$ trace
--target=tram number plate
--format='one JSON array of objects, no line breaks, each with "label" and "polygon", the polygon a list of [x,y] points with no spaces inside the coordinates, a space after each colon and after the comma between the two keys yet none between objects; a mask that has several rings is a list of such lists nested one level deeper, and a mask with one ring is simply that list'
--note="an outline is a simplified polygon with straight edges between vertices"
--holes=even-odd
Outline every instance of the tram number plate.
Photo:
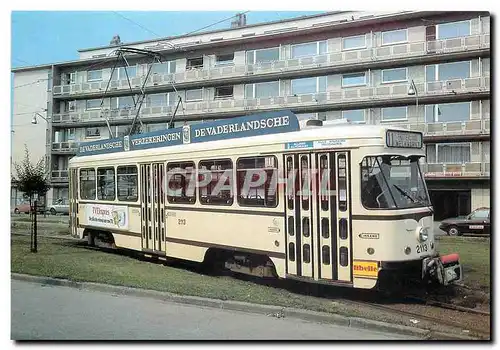
[{"label": "tram number plate", "polygon": [[423,243],[425,244],[420,244],[416,246],[416,250],[417,254],[420,254],[428,251],[428,249],[427,244]]}]

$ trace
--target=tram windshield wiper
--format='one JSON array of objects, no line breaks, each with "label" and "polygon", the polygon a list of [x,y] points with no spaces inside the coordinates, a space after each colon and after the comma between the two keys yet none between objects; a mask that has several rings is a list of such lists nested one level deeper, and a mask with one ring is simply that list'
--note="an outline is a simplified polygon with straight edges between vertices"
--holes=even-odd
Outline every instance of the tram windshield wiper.
[{"label": "tram windshield wiper", "polygon": [[402,189],[397,185],[393,184],[394,187],[402,194],[408,198],[414,203],[417,201],[410,195],[405,191]]}]

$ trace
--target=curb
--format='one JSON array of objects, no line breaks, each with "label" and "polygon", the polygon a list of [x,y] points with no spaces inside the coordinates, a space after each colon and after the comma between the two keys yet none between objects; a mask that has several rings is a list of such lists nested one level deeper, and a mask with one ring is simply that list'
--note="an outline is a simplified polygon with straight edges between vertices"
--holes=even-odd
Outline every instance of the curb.
[{"label": "curb", "polygon": [[89,282],[78,282],[69,280],[21,274],[15,273],[11,273],[11,278],[17,280],[49,285],[62,286],[125,295],[150,298],[165,301],[214,308],[251,313],[262,314],[279,318],[284,317],[295,318],[312,322],[327,323],[342,326],[360,329],[367,329],[375,331],[390,332],[417,337],[423,339],[428,339],[432,331],[406,326],[392,324],[384,322],[360,318],[299,309],[276,306],[255,304],[238,301],[211,299],[193,296],[186,296],[165,292],[118,286]]}]

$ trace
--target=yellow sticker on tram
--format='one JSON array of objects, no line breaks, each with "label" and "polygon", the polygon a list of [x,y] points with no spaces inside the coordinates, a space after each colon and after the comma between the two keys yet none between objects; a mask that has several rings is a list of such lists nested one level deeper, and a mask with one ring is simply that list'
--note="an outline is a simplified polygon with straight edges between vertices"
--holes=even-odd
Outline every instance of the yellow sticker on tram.
[{"label": "yellow sticker on tram", "polygon": [[353,275],[357,277],[361,277],[376,278],[378,277],[378,262],[374,261],[355,261],[357,260],[353,261]]}]

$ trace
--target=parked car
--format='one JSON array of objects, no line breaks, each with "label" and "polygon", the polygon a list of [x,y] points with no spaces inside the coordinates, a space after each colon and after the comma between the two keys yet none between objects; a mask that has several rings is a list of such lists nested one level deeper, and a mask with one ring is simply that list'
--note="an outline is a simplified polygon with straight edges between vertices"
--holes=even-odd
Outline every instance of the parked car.
[{"label": "parked car", "polygon": [[490,235],[490,208],[483,207],[475,210],[468,215],[464,216],[460,216],[455,218],[450,218],[442,221],[439,228],[444,231],[451,236],[457,236],[461,235],[465,233]]},{"label": "parked car", "polygon": [[[23,204],[16,205],[14,209],[14,213],[18,214],[21,213],[26,213],[26,214],[30,213],[30,204],[28,203],[21,203]],[[42,205],[38,205],[37,212],[40,213],[44,213],[45,211],[45,207]]]},{"label": "parked car", "polygon": [[52,215],[57,215],[58,213],[63,214],[69,214],[69,205],[67,204],[63,204],[63,202],[64,201],[60,200],[55,203],[51,205],[48,206],[47,209]]}]

